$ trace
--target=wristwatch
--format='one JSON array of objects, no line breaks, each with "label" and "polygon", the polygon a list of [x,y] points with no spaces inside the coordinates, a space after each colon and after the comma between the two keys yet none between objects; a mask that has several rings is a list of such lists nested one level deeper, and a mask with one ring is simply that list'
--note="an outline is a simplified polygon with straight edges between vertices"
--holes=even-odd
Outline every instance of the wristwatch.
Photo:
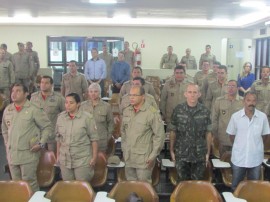
[{"label": "wristwatch", "polygon": [[40,141],[38,144],[42,149],[45,148],[45,144],[42,144]]}]

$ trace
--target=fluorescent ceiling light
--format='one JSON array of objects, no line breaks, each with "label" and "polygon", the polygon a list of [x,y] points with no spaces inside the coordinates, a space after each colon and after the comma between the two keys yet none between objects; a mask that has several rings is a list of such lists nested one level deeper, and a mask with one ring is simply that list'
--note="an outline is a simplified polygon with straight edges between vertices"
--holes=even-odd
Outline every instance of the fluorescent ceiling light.
[{"label": "fluorescent ceiling light", "polygon": [[117,2],[117,0],[89,0],[90,3],[97,4],[116,4]]},{"label": "fluorescent ceiling light", "polygon": [[268,25],[270,25],[270,21],[269,21],[265,22],[266,27]]},{"label": "fluorescent ceiling light", "polygon": [[240,3],[241,8],[242,7],[255,8],[263,8],[267,5],[263,2],[253,1],[244,1]]}]

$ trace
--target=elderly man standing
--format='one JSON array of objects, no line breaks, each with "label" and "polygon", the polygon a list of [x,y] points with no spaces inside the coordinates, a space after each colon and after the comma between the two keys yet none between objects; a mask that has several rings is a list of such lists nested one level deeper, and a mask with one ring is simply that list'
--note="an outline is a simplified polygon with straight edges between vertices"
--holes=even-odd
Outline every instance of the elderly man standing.
[{"label": "elderly man standing", "polygon": [[87,96],[87,92],[88,84],[84,75],[84,74],[79,73],[77,70],[77,62],[73,60],[71,60],[68,65],[69,71],[69,73],[64,74],[62,80],[61,89],[61,93],[64,97],[69,94],[73,92],[77,93],[80,97],[81,100],[85,100],[85,99]]},{"label": "elderly man standing", "polygon": [[111,137],[112,133],[114,129],[114,123],[113,116],[110,104],[109,104],[101,99],[101,90],[100,85],[96,83],[93,83],[89,86],[88,91],[88,100],[81,103],[81,105],[80,110],[88,112],[93,115],[96,123],[98,136],[99,136],[98,145],[99,152],[100,151],[106,152],[108,143],[108,141]]},{"label": "elderly man standing", "polygon": [[195,57],[191,55],[191,50],[192,49],[188,48],[186,50],[186,55],[182,57],[180,63],[182,64],[186,64],[186,69],[195,69],[196,71],[197,67],[197,63]]},{"label": "elderly man standing", "polygon": [[203,105],[198,102],[200,95],[199,87],[194,84],[188,84],[185,92],[186,102],[178,105],[174,110],[172,115],[171,124],[169,125],[170,135],[170,147],[171,159],[175,162],[175,166],[179,175],[180,181],[189,180],[202,180],[203,178],[204,172],[209,159],[211,142],[212,138],[211,131],[211,126],[210,111]]},{"label": "elderly man standing", "polygon": [[52,133],[52,128],[51,123],[44,111],[38,108],[27,100],[28,88],[22,84],[16,83],[11,90],[11,98],[13,102],[5,109],[3,117],[2,128],[2,132],[6,149],[8,162],[12,178],[12,180],[24,180],[28,182],[34,192],[39,190],[36,173],[40,155],[40,149],[44,147],[49,137]]},{"label": "elderly man standing", "polygon": [[256,94],[251,92],[247,92],[244,97],[244,108],[234,113],[231,118],[226,131],[230,138],[233,145],[231,158],[233,174],[232,181],[232,189],[235,190],[237,186],[244,178],[247,172],[247,180],[259,180],[260,176],[261,165],[263,161],[264,155],[264,142],[266,138],[270,133],[269,124],[266,115],[262,112],[256,109],[256,103],[257,101]]},{"label": "elderly man standing", "polygon": [[228,125],[230,119],[233,113],[240,110],[243,106],[243,102],[242,98],[238,95],[237,81],[235,80],[230,80],[229,82],[228,80],[227,92],[228,93],[221,97],[217,98],[214,104],[213,110],[212,113],[212,133],[217,140],[218,140],[220,157],[226,152],[230,152],[232,148],[232,145],[230,140],[226,133],[226,129]]},{"label": "elderly man standing", "polygon": [[84,73],[89,84],[96,83],[97,83],[100,85],[102,92],[101,91],[101,96],[104,97],[104,79],[105,79],[107,74],[106,69],[106,65],[104,60],[99,58],[98,55],[98,51],[96,48],[92,48],[91,52],[92,56],[92,59],[88,60],[85,64],[84,71]]},{"label": "elderly man standing", "polygon": [[159,114],[159,111],[145,102],[145,92],[143,87],[134,86],[130,90],[129,96],[130,98],[130,103],[131,105],[124,109],[123,114],[121,129],[122,139],[121,145],[125,162],[126,163],[125,170],[125,174],[128,180],[139,180],[146,181],[150,183],[152,182],[151,176],[153,168],[155,164],[156,158],[159,154],[164,144],[165,139],[164,128],[161,118]]},{"label": "elderly man standing", "polygon": [[161,59],[160,65],[160,69],[171,69],[175,68],[178,63],[179,63],[177,55],[173,53],[173,48],[172,46],[168,46],[167,51],[169,53],[164,54]]}]

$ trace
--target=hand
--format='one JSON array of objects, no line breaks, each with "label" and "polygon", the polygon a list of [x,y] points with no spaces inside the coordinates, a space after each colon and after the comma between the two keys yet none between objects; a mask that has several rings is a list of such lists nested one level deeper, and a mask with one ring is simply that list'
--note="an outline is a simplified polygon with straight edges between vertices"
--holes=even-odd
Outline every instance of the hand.
[{"label": "hand", "polygon": [[149,159],[146,161],[147,167],[148,169],[152,168],[154,164],[154,160],[153,159]]},{"label": "hand", "polygon": [[175,162],[175,155],[174,151],[171,151],[170,153],[171,157],[171,161]]},{"label": "hand", "polygon": [[36,152],[40,151],[41,147],[39,144],[37,144],[33,146],[30,151],[32,152]]},{"label": "hand", "polygon": [[115,124],[120,123],[120,119],[117,115],[115,118],[114,116],[114,122]]},{"label": "hand", "polygon": [[206,154],[206,168],[209,162],[209,154]]},{"label": "hand", "polygon": [[96,163],[96,158],[92,158],[89,163],[90,167],[94,167]]}]

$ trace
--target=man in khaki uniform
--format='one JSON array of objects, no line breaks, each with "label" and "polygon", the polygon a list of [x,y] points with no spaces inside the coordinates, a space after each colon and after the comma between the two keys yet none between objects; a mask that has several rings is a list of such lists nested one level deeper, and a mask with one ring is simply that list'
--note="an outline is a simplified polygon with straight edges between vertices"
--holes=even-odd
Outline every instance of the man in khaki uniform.
[{"label": "man in khaki uniform", "polygon": [[217,80],[210,83],[208,88],[205,101],[205,105],[208,109],[212,111],[215,101],[218,97],[223,96],[227,93],[227,67],[223,65],[220,65],[217,72]]},{"label": "man in khaki uniform", "polygon": [[161,95],[160,109],[162,113],[162,115],[166,123],[169,124],[170,122],[172,113],[174,109],[177,105],[182,103],[186,101],[184,94],[186,87],[189,82],[185,80],[185,76],[186,72],[185,71],[185,67],[179,65],[175,67],[174,72],[174,76],[167,81],[166,82],[162,90]]},{"label": "man in khaki uniform", "polygon": [[214,137],[218,140],[220,157],[226,152],[232,150],[232,144],[230,140],[228,135],[226,134],[226,130],[232,114],[239,110],[243,108],[243,100],[238,94],[237,81],[235,80],[229,80],[227,88],[228,94],[225,95],[221,97],[218,97],[215,102],[214,105],[212,113],[212,133]]},{"label": "man in khaki uniform", "polygon": [[[122,114],[123,110],[130,105],[129,94],[126,94],[122,97],[121,102],[121,103],[119,107],[120,114]],[[149,104],[157,109],[158,109],[158,107],[154,97],[151,95],[145,92],[145,102],[149,103]],[[137,77],[133,78],[133,79],[131,88],[132,86],[136,86],[143,87],[145,90],[144,85],[145,80],[143,78],[139,77]]]},{"label": "man in khaki uniform", "polygon": [[69,70],[70,72],[63,75],[61,87],[61,93],[64,97],[70,93],[74,92],[78,94],[79,95],[81,100],[85,100],[86,99],[83,99],[87,97],[88,85],[87,81],[84,75],[84,74],[78,72],[77,69],[77,62],[73,60],[72,59],[69,63]]},{"label": "man in khaki uniform", "polygon": [[6,100],[6,104],[10,103],[9,102],[10,93],[10,89],[9,89],[12,84],[15,83],[15,75],[13,70],[13,66],[11,62],[9,60],[5,60],[5,51],[2,49],[0,49],[0,93],[3,99]]},{"label": "man in khaki uniform", "polygon": [[5,60],[10,60],[8,61],[12,62],[12,54],[11,53],[7,51],[7,45],[3,43],[4,44],[1,44],[0,48],[4,50],[5,52]]},{"label": "man in khaki uniform", "polygon": [[125,162],[125,174],[128,180],[139,180],[146,181],[150,183],[152,182],[151,175],[152,177],[152,171],[155,164],[156,158],[159,154],[164,144],[165,138],[164,127],[158,110],[151,106],[145,102],[145,93],[144,88],[136,86],[131,88],[129,95],[130,97],[130,106],[124,109],[122,122],[121,129],[122,139],[121,146]]},{"label": "man in khaki uniform", "polygon": [[180,62],[181,64],[185,64],[186,65],[186,69],[195,69],[196,71],[197,67],[197,63],[195,57],[190,55],[191,54],[191,50],[192,49],[188,48],[186,50],[186,55],[182,57]]},{"label": "man in khaki uniform", "polygon": [[168,53],[164,54],[161,59],[160,65],[160,69],[172,69],[176,67],[179,62],[178,59],[177,55],[173,53],[173,48],[174,47],[170,46],[169,45],[167,49]]},{"label": "man in khaki uniform", "polygon": [[30,89],[30,93],[31,92],[33,91],[36,83],[36,79],[38,72],[40,68],[40,63],[39,59],[38,54],[37,52],[32,50],[33,44],[32,46],[32,41],[31,43],[30,41],[26,43],[26,52],[29,53],[31,62],[32,63],[31,66],[32,69],[30,70],[30,74],[32,82],[32,87],[33,89]]},{"label": "man in khaki uniform", "polygon": [[256,108],[259,110],[264,112],[266,107],[269,102],[270,98],[270,83],[269,79],[270,73],[270,68],[266,66],[263,66],[261,70],[261,79],[256,81],[252,84],[251,89],[250,91],[255,93],[257,97],[257,101]]},{"label": "man in khaki uniform", "polygon": [[202,64],[204,60],[210,61],[209,62],[211,70],[213,68],[213,64],[216,60],[216,56],[215,55],[211,53],[211,45],[206,45],[205,50],[206,52],[202,54],[201,55],[199,65],[200,70],[202,68]]},{"label": "man in khaki uniform", "polygon": [[[53,81],[52,77],[48,76],[44,76],[41,78],[40,87],[41,92],[36,92],[32,94],[31,95],[31,99],[30,101],[36,105],[36,106],[42,110],[44,110],[52,124],[53,129],[55,128],[56,123],[58,114],[65,110],[65,100],[63,96],[59,93],[53,91]],[[49,151],[53,151],[56,155],[56,143],[54,130],[53,133],[48,140],[47,144],[48,148]]]},{"label": "man in khaki uniform", "polygon": [[96,123],[98,135],[99,136],[98,147],[99,151],[101,151],[106,152],[108,144],[108,142],[111,137],[112,133],[114,129],[114,121],[112,112],[110,104],[106,102],[101,99],[101,90],[100,85],[96,83],[93,83],[89,86],[88,91],[88,100],[81,103],[81,105],[80,110],[88,112],[93,115]]},{"label": "man in khaki uniform", "polygon": [[4,142],[6,147],[7,157],[12,178],[12,180],[24,180],[28,182],[34,192],[39,190],[36,173],[40,155],[40,149],[43,148],[49,137],[52,133],[52,128],[51,123],[44,111],[38,108],[32,104],[27,100],[28,91],[27,87],[22,84],[16,84],[12,87],[11,98],[13,103],[6,107],[3,117],[2,126],[2,133],[4,138]]},{"label": "man in khaki uniform", "polygon": [[[129,93],[132,86],[133,79],[130,80],[125,82],[121,88],[120,93],[120,98],[126,94],[128,94]],[[156,94],[153,86],[151,82],[145,81],[145,83],[143,85],[144,88],[146,93],[150,94],[154,97],[156,98]],[[133,68],[132,73],[132,78],[139,77],[143,78],[142,77],[142,71],[141,67],[136,66],[136,67]]]},{"label": "man in khaki uniform", "polygon": [[106,65],[107,79],[111,80],[110,79],[112,78],[110,78],[112,65],[113,65],[114,59],[112,55],[112,54],[109,53],[107,49],[107,45],[105,44],[103,44],[103,52],[98,55],[99,58],[104,60]]},{"label": "man in khaki uniform", "polygon": [[130,50],[129,46],[130,48],[130,46],[128,41],[125,41],[124,44],[124,51],[123,49],[124,57],[125,61],[129,64],[130,68],[133,69],[135,65],[135,61],[134,52]]},{"label": "man in khaki uniform", "polygon": [[204,103],[206,95],[206,91],[205,93],[202,88],[203,88],[203,84],[208,75],[210,66],[208,61],[203,61],[202,70],[197,72],[194,77],[194,83],[198,85],[201,92],[201,96],[199,97],[199,101],[202,103]]},{"label": "man in khaki uniform", "polygon": [[16,83],[20,83],[24,84],[28,89],[31,81],[31,74],[32,64],[30,56],[24,49],[24,44],[19,42],[20,43],[17,43],[19,50],[19,51],[13,54],[12,58],[12,62],[14,67],[15,75],[15,79]]}]

